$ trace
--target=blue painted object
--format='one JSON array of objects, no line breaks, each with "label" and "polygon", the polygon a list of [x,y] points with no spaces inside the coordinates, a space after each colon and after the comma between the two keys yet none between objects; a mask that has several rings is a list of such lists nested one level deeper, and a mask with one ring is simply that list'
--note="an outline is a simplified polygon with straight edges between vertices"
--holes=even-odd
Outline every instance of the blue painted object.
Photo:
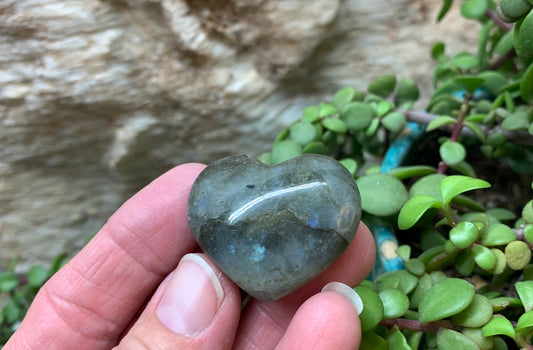
[{"label": "blue painted object", "polygon": [[[404,268],[403,260],[397,255],[395,251],[398,246],[398,241],[395,235],[389,228],[381,226],[370,227],[375,239],[377,250],[376,262],[372,272],[372,277],[374,278],[386,272],[399,270]],[[380,172],[385,173],[402,165],[406,156],[414,143],[417,140],[424,134],[425,127],[412,122],[408,122],[404,130],[405,135],[395,140],[387,151],[383,160]]]}]

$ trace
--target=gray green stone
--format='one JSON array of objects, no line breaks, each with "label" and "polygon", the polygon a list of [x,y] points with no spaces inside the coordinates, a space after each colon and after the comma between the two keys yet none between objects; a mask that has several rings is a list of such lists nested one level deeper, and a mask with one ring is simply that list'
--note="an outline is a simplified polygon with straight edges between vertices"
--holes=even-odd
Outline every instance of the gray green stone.
[{"label": "gray green stone", "polygon": [[262,301],[272,301],[290,293],[308,282],[322,272],[341,255],[353,239],[359,224],[361,209],[359,192],[352,176],[346,168],[334,159],[320,155],[306,154],[273,166],[269,166],[248,155],[233,156],[211,163],[199,176],[192,187],[188,204],[188,220],[193,233],[200,246],[231,279],[250,295]]}]

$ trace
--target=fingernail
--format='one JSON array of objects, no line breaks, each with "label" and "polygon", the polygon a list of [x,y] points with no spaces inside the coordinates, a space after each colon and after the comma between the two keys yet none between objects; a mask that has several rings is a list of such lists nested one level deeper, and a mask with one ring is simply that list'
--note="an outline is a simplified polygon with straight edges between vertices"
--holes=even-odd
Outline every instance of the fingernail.
[{"label": "fingernail", "polygon": [[177,333],[190,336],[200,332],[209,326],[215,316],[224,296],[224,294],[221,284],[211,266],[200,256],[196,254],[187,254],[182,258],[168,284],[156,311],[159,319],[165,327]]},{"label": "fingernail", "polygon": [[363,302],[359,295],[355,291],[354,289],[345,284],[338,282],[330,282],[323,287],[322,292],[327,291],[331,291],[336,292],[346,297],[352,303],[356,310],[359,316],[363,310]]}]

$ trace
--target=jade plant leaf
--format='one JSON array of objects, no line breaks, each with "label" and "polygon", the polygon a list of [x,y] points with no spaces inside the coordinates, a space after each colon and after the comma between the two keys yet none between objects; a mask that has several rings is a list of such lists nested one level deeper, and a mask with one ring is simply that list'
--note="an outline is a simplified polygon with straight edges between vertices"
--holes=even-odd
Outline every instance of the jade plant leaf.
[{"label": "jade plant leaf", "polygon": [[347,168],[349,172],[353,175],[356,172],[357,168],[357,163],[354,159],[350,158],[345,158],[338,161]]},{"label": "jade plant leaf", "polygon": [[405,350],[412,350],[412,349],[408,343],[406,338],[398,328],[394,328],[390,333],[387,339],[389,346],[390,349]]},{"label": "jade plant leaf", "polygon": [[474,68],[478,65],[478,61],[477,57],[472,54],[468,52],[460,52],[452,57],[450,63],[460,69],[464,69],[466,70]]},{"label": "jade plant leaf", "polygon": [[355,96],[356,93],[354,89],[350,87],[346,87],[336,92],[333,98],[333,104],[336,108],[338,110],[342,110],[343,107],[352,101]]},{"label": "jade plant leaf", "polygon": [[388,174],[392,175],[400,180],[418,176],[423,176],[436,173],[436,169],[434,167],[421,165],[414,165],[412,166],[403,166],[392,169],[387,172]]},{"label": "jade plant leaf", "polygon": [[0,273],[0,293],[8,292],[14,289],[18,286],[19,282],[19,280],[15,274],[9,271],[5,271]]},{"label": "jade plant leaf", "polygon": [[302,119],[311,122],[313,122],[319,119],[320,118],[319,111],[319,107],[317,106],[308,106],[303,110],[303,114]]},{"label": "jade plant leaf", "polygon": [[441,157],[446,164],[451,166],[459,163],[465,159],[466,155],[466,150],[462,144],[458,142],[447,140],[441,145],[439,149],[439,153]]},{"label": "jade plant leaf", "polygon": [[419,98],[419,90],[417,86],[414,81],[410,79],[404,78],[399,81],[396,86],[394,91],[395,99],[398,103],[410,102],[415,101]]},{"label": "jade plant leaf", "polygon": [[468,307],[472,301],[474,296],[474,287],[468,282],[464,280],[456,278],[446,278],[437,283],[430,288],[422,298],[418,307],[419,313],[419,320],[424,324],[452,316],[462,311]]},{"label": "jade plant leaf", "polygon": [[413,184],[409,190],[410,198],[418,195],[428,195],[433,197],[441,201],[440,188],[440,183],[447,175],[435,173],[437,174],[431,174],[423,177],[418,180]]},{"label": "jade plant leaf", "polygon": [[344,121],[340,119],[331,117],[330,118],[326,118],[322,121],[322,125],[327,129],[339,134],[345,133],[347,131],[347,127]]},{"label": "jade plant leaf", "polygon": [[505,251],[505,255],[509,268],[516,271],[521,270],[528,265],[531,259],[531,250],[526,242],[520,241],[513,241],[506,246]]},{"label": "jade plant leaf", "polygon": [[286,140],[277,143],[273,146],[271,154],[271,160],[272,164],[278,164],[290,159],[294,158],[302,154],[303,152],[301,145],[297,142],[293,140]]},{"label": "jade plant leaf", "polygon": [[516,236],[512,229],[506,225],[502,224],[492,224],[482,231],[481,238],[481,243],[487,246],[493,246],[504,245],[509,243],[516,239]]},{"label": "jade plant leaf", "polygon": [[440,183],[440,191],[442,200],[445,204],[449,204],[453,198],[460,194],[471,190],[490,187],[490,183],[486,181],[478,179],[460,175],[451,175],[443,179]]},{"label": "jade plant leaf", "polygon": [[520,86],[520,94],[523,100],[529,104],[533,104],[533,63],[531,63],[526,71],[523,76]]},{"label": "jade plant leaf", "polygon": [[337,109],[333,106],[329,104],[323,103],[321,103],[318,108],[318,113],[320,118],[322,118],[334,115],[338,113]]},{"label": "jade plant leaf", "polygon": [[521,282],[517,282],[515,283],[515,287],[521,301],[526,312],[532,311],[533,307],[533,281],[523,281]]},{"label": "jade plant leaf", "polygon": [[477,20],[475,19],[481,19],[485,14],[488,4],[487,0],[467,0],[461,4],[460,12],[465,18]]},{"label": "jade plant leaf", "polygon": [[360,191],[363,210],[371,214],[379,216],[386,216],[391,215],[399,211],[408,198],[407,191],[401,181],[394,177],[388,174],[378,173],[380,174],[373,174],[360,177],[356,182]]},{"label": "jade plant leaf", "polygon": [[452,317],[452,322],[456,325],[473,328],[480,327],[484,325],[491,320],[493,312],[492,306],[490,302],[487,297],[477,294],[475,294],[471,304],[467,308],[461,312],[457,314]]},{"label": "jade plant leaf", "polygon": [[390,112],[382,119],[382,123],[385,128],[390,131],[396,133],[400,131],[405,127],[406,123],[406,119],[403,113],[397,112]]},{"label": "jade plant leaf", "polygon": [[384,318],[393,318],[400,317],[406,313],[409,307],[409,299],[402,291],[392,288],[381,291],[379,294],[379,297],[383,303],[384,313]]},{"label": "jade plant leaf", "polygon": [[459,222],[455,227],[450,230],[449,237],[451,241],[457,248],[461,249],[465,249],[469,247],[477,240],[479,235],[479,231],[477,227],[472,223],[468,221]]},{"label": "jade plant leaf", "polygon": [[426,273],[422,275],[419,279],[419,281],[413,293],[410,298],[410,307],[414,309],[417,309],[422,298],[431,287],[433,283],[432,282],[430,275]]},{"label": "jade plant leaf", "polygon": [[384,313],[384,309],[383,304],[380,298],[377,293],[373,290],[365,286],[359,286],[354,289],[363,301],[364,308],[359,317],[361,321],[361,327],[363,332],[373,329],[382,320]]},{"label": "jade plant leaf", "polygon": [[439,350],[455,350],[459,349],[464,350],[480,350],[476,343],[462,334],[456,331],[448,329],[443,328],[438,331],[437,336],[437,342]]},{"label": "jade plant leaf", "polygon": [[471,249],[472,254],[477,265],[483,269],[489,271],[495,268],[497,262],[496,257],[490,249],[482,245],[475,244]]},{"label": "jade plant leaf", "polygon": [[372,331],[362,332],[361,342],[360,345],[359,350],[388,350],[389,348],[387,341]]},{"label": "jade plant leaf", "polygon": [[486,337],[497,335],[505,335],[514,338],[515,334],[513,326],[509,320],[502,315],[494,315],[489,322],[482,327],[482,335]]},{"label": "jade plant leaf", "polygon": [[408,261],[410,258],[411,250],[411,246],[407,245],[402,245],[397,248],[396,251],[397,255],[405,261]]},{"label": "jade plant leaf", "polygon": [[414,258],[409,260],[405,262],[405,266],[406,270],[410,272],[412,274],[418,276],[422,276],[425,272],[425,264],[421,261],[418,259]]},{"label": "jade plant leaf", "polygon": [[384,75],[380,77],[368,85],[368,92],[377,95],[381,97],[386,97],[390,95],[394,90],[396,83],[396,76],[390,74]]},{"label": "jade plant leaf", "polygon": [[413,226],[428,209],[433,208],[443,208],[442,204],[439,200],[432,196],[426,195],[420,195],[409,199],[401,209],[398,218],[398,225],[400,229],[405,230]]},{"label": "jade plant leaf", "polygon": [[362,130],[369,126],[373,116],[373,110],[368,104],[360,102],[354,102],[343,106],[345,107],[341,110],[340,117],[345,123],[348,129],[355,131]]},{"label": "jade plant leaf", "polygon": [[442,115],[444,116],[439,116],[435,118],[427,125],[426,129],[427,131],[431,131],[439,128],[445,125],[454,124],[457,120],[451,117],[452,116]]},{"label": "jade plant leaf", "polygon": [[44,282],[48,279],[49,275],[48,271],[44,267],[39,265],[34,265],[36,266],[32,266],[28,272],[28,283],[29,285],[34,287],[38,287],[42,286]]},{"label": "jade plant leaf", "polygon": [[300,121],[294,124],[290,128],[290,138],[298,143],[303,146],[313,141],[316,137],[317,133],[315,128],[312,123],[305,121]]},{"label": "jade plant leaf", "polygon": [[[464,87],[469,93],[473,93],[478,87],[482,86],[484,79],[476,76],[467,76],[463,75],[456,78],[455,77],[455,82],[460,85]],[[479,58],[475,58],[476,62],[476,66]],[[467,61],[463,61],[461,62],[465,62]]]},{"label": "jade plant leaf", "polygon": [[530,332],[533,327],[533,311],[529,311],[523,314],[522,314],[518,320],[515,330],[516,334],[525,334]]}]

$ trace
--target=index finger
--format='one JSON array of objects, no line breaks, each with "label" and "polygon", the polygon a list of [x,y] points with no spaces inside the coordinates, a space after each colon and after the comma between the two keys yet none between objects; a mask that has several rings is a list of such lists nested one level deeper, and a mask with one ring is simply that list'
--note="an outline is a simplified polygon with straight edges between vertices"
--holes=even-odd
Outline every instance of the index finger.
[{"label": "index finger", "polygon": [[183,255],[198,248],[190,231],[187,220],[187,201],[193,182],[205,166],[201,164],[186,164],[172,169],[155,180],[122,205],[84,249],[42,287],[17,332],[12,337],[4,349],[30,349],[42,347],[60,349],[107,349],[117,344],[119,337],[153,291],[166,275],[172,270]]}]

